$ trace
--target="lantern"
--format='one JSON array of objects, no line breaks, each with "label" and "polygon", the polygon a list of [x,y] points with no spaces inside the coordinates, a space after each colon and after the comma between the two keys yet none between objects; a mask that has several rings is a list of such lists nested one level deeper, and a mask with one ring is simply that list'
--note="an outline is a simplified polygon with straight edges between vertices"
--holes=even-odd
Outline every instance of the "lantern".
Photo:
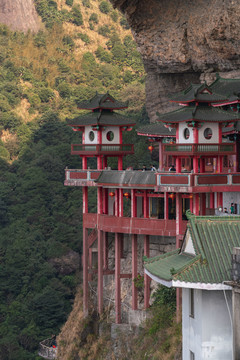
[{"label": "lantern", "polygon": [[173,193],[172,192],[169,196],[169,198],[174,199],[175,198],[175,194]]},{"label": "lantern", "polygon": [[110,197],[114,197],[115,195],[115,193],[114,192],[110,192],[109,195]]},{"label": "lantern", "polygon": [[149,144],[148,149],[151,153],[153,151],[153,147],[154,146],[150,145]]},{"label": "lantern", "polygon": [[125,192],[124,194],[124,198],[125,196],[128,200],[129,199],[131,195],[129,194],[131,193]]}]

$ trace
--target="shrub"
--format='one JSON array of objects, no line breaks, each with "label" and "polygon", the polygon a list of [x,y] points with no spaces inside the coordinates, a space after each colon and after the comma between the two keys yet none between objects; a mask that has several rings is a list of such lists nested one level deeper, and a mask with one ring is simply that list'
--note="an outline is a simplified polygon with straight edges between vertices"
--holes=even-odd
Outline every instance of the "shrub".
[{"label": "shrub", "polygon": [[34,37],[34,44],[35,46],[41,48],[39,47],[44,47],[45,49],[46,45],[46,36],[43,31],[39,31]]},{"label": "shrub", "polygon": [[79,26],[83,24],[83,20],[82,15],[80,9],[80,7],[78,6],[74,6],[71,11],[70,14],[71,14],[70,21],[76,25]]},{"label": "shrub", "polygon": [[71,6],[73,5],[73,0],[67,0],[65,1],[66,5]]},{"label": "shrub", "polygon": [[87,44],[91,43],[90,42],[90,39],[88,35],[85,33],[77,33],[76,37],[81,39],[81,40]]},{"label": "shrub", "polygon": [[107,14],[110,12],[111,8],[110,4],[106,1],[102,1],[99,5],[99,8],[102,13]]},{"label": "shrub", "polygon": [[69,49],[73,50],[71,49],[73,49],[75,45],[74,41],[71,36],[67,35],[65,35],[62,40],[63,44],[69,47]]},{"label": "shrub", "polygon": [[104,50],[104,48],[100,46],[99,46],[96,51],[95,53],[97,58],[101,61],[103,62],[110,63],[112,59],[112,57],[110,53],[108,51]]},{"label": "shrub", "polygon": [[69,98],[71,95],[71,89],[69,84],[65,82],[61,82],[58,87],[57,89],[59,93],[62,98]]},{"label": "shrub", "polygon": [[96,13],[92,13],[89,19],[89,21],[94,23],[97,24],[98,24],[99,20],[98,19],[98,15]]},{"label": "shrub", "polygon": [[88,8],[90,8],[90,0],[82,0],[83,7],[84,6]]},{"label": "shrub", "polygon": [[134,77],[133,78],[133,73],[129,70],[125,71],[125,72],[123,76],[123,79],[125,83],[129,83],[132,82],[132,81]]},{"label": "shrub", "polygon": [[63,59],[60,59],[59,63],[58,64],[58,70],[62,73],[66,73],[70,72],[70,68]]},{"label": "shrub", "polygon": [[121,62],[125,60],[126,53],[125,50],[124,46],[121,44],[116,44],[116,46],[115,44],[111,50],[112,53],[115,60]]},{"label": "shrub", "polygon": [[45,87],[47,88],[41,88],[38,93],[39,96],[42,103],[44,103],[48,102],[55,97],[54,93],[51,88]]},{"label": "shrub", "polygon": [[120,25],[125,29],[126,29],[126,30],[130,28],[130,27],[125,17],[122,17],[120,21]]},{"label": "shrub", "polygon": [[89,28],[90,30],[94,30],[94,26],[92,22],[89,23]]},{"label": "shrub", "polygon": [[102,25],[104,26],[100,26],[98,29],[98,33],[103,36],[105,37],[109,37],[109,36],[111,32],[108,26],[109,25]]},{"label": "shrub", "polygon": [[115,22],[117,22],[118,18],[118,12],[116,11],[112,11],[110,15],[111,19]]}]

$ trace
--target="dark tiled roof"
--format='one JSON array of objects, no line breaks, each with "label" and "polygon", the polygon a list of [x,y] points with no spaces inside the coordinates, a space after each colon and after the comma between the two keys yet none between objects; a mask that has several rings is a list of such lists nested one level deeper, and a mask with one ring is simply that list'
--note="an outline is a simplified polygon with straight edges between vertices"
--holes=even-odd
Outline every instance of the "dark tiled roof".
[{"label": "dark tiled roof", "polygon": [[168,123],[175,123],[189,121],[200,121],[207,122],[214,121],[218,122],[235,121],[240,120],[240,114],[236,114],[230,110],[228,111],[223,110],[209,106],[185,106],[180,109],[168,113],[162,114],[157,113],[159,120]]},{"label": "dark tiled roof", "polygon": [[67,119],[67,120],[68,125],[75,126],[100,125],[104,126],[105,125],[125,126],[131,125],[135,125],[135,121],[115,112],[105,111],[104,110],[100,112],[92,112],[82,116],[79,116],[73,119]]},{"label": "dark tiled roof", "polygon": [[222,95],[227,96],[227,98],[229,98],[235,95],[235,96],[240,94],[240,79],[225,79],[217,75],[217,76],[216,80],[208,87],[211,89],[215,92],[216,92]]},{"label": "dark tiled roof", "polygon": [[188,88],[183,91],[171,96],[170,97],[172,102],[179,102],[186,103],[195,101],[200,102],[210,102],[208,103],[227,100],[227,99],[226,95],[218,94],[214,92],[210,88],[210,87],[205,84],[191,84]]},{"label": "dark tiled roof", "polygon": [[165,127],[163,123],[159,122],[158,123],[150,124],[143,127],[137,130],[138,135],[150,136],[163,137],[175,137],[176,135],[176,131],[175,129],[171,129],[171,132],[170,129]]},{"label": "dark tiled roof", "polygon": [[102,173],[96,181],[99,184],[119,185],[129,187],[127,186],[138,185],[142,186],[146,185],[154,187],[156,182],[155,176],[155,172],[151,171],[135,171],[129,170],[121,171],[111,170],[102,171]]},{"label": "dark tiled roof", "polygon": [[118,101],[112,97],[109,93],[104,94],[100,94],[96,93],[94,97],[92,99],[84,101],[78,103],[78,108],[83,109],[110,109],[123,109],[128,107],[128,103],[126,101],[126,103]]},{"label": "dark tiled roof", "polygon": [[220,284],[224,281],[231,281],[231,275],[230,271],[231,267],[231,256],[233,247],[240,247],[240,216],[228,216],[224,217],[210,216],[196,216],[189,216],[188,230],[190,231],[196,256],[184,253],[178,250],[178,253],[169,253],[162,257],[147,260],[145,267],[149,272],[158,277],[165,280],[178,280],[182,282]]}]

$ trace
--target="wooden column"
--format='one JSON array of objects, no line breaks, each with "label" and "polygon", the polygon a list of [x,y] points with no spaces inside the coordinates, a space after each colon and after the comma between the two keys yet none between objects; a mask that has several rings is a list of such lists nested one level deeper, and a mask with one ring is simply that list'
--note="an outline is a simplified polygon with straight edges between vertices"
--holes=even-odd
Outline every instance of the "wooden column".
[{"label": "wooden column", "polygon": [[102,314],[103,310],[103,235],[101,230],[98,230],[98,310],[99,314]]},{"label": "wooden column", "polygon": [[137,217],[137,202],[136,191],[135,189],[131,189],[131,217]]},{"label": "wooden column", "polygon": [[218,192],[217,195],[217,207],[222,207],[223,209],[223,193]]},{"label": "wooden column", "polygon": [[176,160],[176,173],[181,173],[181,158],[177,157]]},{"label": "wooden column", "polygon": [[[149,308],[150,290],[150,285],[151,279],[145,272],[144,274],[144,307],[145,309]],[[149,245],[149,235],[144,235],[144,255],[148,257],[150,256]]]},{"label": "wooden column", "polygon": [[107,270],[108,268],[108,234],[107,232],[103,232],[103,266],[104,270]]},{"label": "wooden column", "polygon": [[210,209],[214,209],[215,207],[215,193],[211,192],[213,193],[210,193],[210,199],[209,202],[210,200],[209,205]]},{"label": "wooden column", "polygon": [[103,190],[102,188],[98,188],[97,191],[97,200],[98,214],[102,214],[103,212],[103,198],[102,193],[103,195]]},{"label": "wooden column", "polygon": [[180,235],[182,235],[182,197],[180,193],[176,193],[176,248],[179,248],[180,246]]},{"label": "wooden column", "polygon": [[193,159],[193,171],[194,173],[198,173],[198,159],[199,158],[195,157]]},{"label": "wooden column", "polygon": [[84,227],[83,228],[83,258],[82,256],[83,262],[83,307],[84,315],[87,316],[88,314],[88,229]]},{"label": "wooden column", "polygon": [[82,169],[85,170],[87,169],[87,158],[88,157],[84,156],[82,158]]},{"label": "wooden column", "polygon": [[97,168],[98,170],[102,170],[102,158],[103,157],[99,156],[97,158]]},{"label": "wooden column", "polygon": [[199,215],[199,194],[197,193],[198,194],[194,194],[193,197],[193,211],[194,215]]},{"label": "wooden column", "polygon": [[143,199],[144,203],[144,214],[143,212],[144,218],[149,218],[149,206],[148,202],[149,200],[147,196],[147,190],[144,190],[144,195]]},{"label": "wooden column", "polygon": [[105,188],[103,190],[103,214],[108,214],[108,190],[109,189]]},{"label": "wooden column", "polygon": [[162,139],[160,139],[159,144],[159,167],[160,171],[162,171],[164,166],[163,165],[163,148]]},{"label": "wooden column", "polygon": [[137,310],[138,306],[138,290],[135,285],[133,280],[137,277],[138,274],[137,269],[137,236],[136,234],[132,234],[132,308],[133,310]]},{"label": "wooden column", "polygon": [[116,322],[117,324],[121,323],[121,291],[120,272],[120,267],[121,269],[120,262],[120,238],[118,233],[115,233],[115,314]]},{"label": "wooden column", "polygon": [[83,214],[88,213],[88,187],[84,186],[82,189],[83,197]]},{"label": "wooden column", "polygon": [[168,202],[168,194],[170,193],[165,192],[164,195],[164,219],[167,220],[168,220],[169,217],[168,212],[168,207],[169,209]]},{"label": "wooden column", "polygon": [[123,168],[123,158],[124,157],[120,156],[118,158],[118,170],[122,170]]},{"label": "wooden column", "polygon": [[119,189],[116,189],[115,192],[115,216],[117,216],[118,218],[119,214]]},{"label": "wooden column", "polygon": [[217,158],[217,173],[222,173],[223,167],[223,156],[219,155]]},{"label": "wooden column", "polygon": [[119,190],[119,217],[123,217],[123,190],[121,187]]}]

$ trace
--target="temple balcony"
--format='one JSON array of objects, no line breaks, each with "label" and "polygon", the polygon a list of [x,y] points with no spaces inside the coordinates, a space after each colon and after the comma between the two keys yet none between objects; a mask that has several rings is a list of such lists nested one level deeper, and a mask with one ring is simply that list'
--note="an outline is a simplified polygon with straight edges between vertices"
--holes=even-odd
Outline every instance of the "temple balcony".
[{"label": "temple balcony", "polygon": [[209,144],[203,143],[205,144],[164,144],[163,146],[163,150],[166,154],[173,155],[183,156],[204,155],[208,156],[227,155],[232,155],[236,153],[236,144],[234,143],[211,144]]},{"label": "temple balcony", "polygon": [[101,155],[112,156],[118,156],[118,155],[122,156],[135,153],[134,152],[134,145],[132,144],[71,144],[71,155],[93,156]]},{"label": "temple balcony", "polygon": [[65,178],[64,185],[67,186],[96,186],[96,183],[93,181],[95,180],[100,176],[101,172],[102,171],[96,170],[90,170],[70,169],[65,169]]},{"label": "temple balcony", "polygon": [[[129,217],[119,217],[111,215],[87,213],[83,214],[83,226],[87,228],[95,228],[97,225],[97,229],[107,232],[118,233],[134,234],[143,235],[168,236],[176,236],[176,220],[164,219],[147,218]],[[182,221],[184,231],[186,227],[187,221]]]}]

